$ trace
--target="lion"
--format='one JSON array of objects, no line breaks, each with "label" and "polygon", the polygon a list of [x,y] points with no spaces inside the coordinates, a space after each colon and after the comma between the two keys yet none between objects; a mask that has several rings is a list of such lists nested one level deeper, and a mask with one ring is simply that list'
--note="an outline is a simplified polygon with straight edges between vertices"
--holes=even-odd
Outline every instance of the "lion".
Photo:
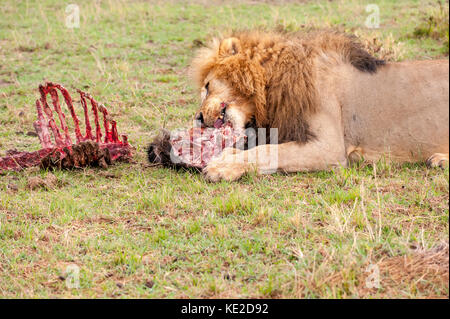
[{"label": "lion", "polygon": [[204,168],[207,179],[214,181],[224,180],[233,181],[252,171],[261,174],[277,172],[296,172],[326,170],[335,167],[345,167],[356,160],[376,161],[382,158],[398,162],[410,162],[425,161],[430,166],[448,166],[449,151],[449,60],[439,60],[388,62],[375,58],[365,50],[356,37],[337,32],[325,31],[302,34],[298,33],[292,34],[262,31],[241,31],[221,39],[213,39],[210,45],[199,49],[191,67],[193,78],[199,89],[202,104],[195,117],[204,127],[219,126],[227,122],[240,129],[251,127],[277,129],[277,140],[261,143],[249,150],[227,149]]}]

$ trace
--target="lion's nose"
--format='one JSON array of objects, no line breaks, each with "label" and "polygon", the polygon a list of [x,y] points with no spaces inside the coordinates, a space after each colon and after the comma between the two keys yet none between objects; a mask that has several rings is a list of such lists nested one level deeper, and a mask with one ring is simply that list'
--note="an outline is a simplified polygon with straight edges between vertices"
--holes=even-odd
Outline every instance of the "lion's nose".
[{"label": "lion's nose", "polygon": [[204,119],[203,114],[202,112],[199,112],[195,118],[196,121],[200,121],[201,125],[202,124],[204,123]]}]

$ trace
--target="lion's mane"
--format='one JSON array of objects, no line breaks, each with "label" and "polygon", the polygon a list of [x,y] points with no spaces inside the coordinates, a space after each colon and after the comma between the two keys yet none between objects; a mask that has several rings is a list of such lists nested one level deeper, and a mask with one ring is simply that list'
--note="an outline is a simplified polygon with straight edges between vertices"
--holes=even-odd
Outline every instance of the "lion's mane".
[{"label": "lion's mane", "polygon": [[296,33],[290,34],[284,33],[257,31],[242,31],[232,33],[230,38],[237,39],[232,45],[231,53],[224,54],[220,47],[224,39],[215,39],[206,47],[200,49],[192,64],[191,70],[195,81],[201,87],[205,78],[212,70],[216,76],[228,82],[235,92],[251,101],[256,106],[255,120],[257,127],[278,128],[278,142],[296,141],[305,142],[314,137],[310,130],[308,124],[310,117],[319,107],[317,90],[315,86],[315,79],[317,75],[317,57],[328,56],[337,63],[350,63],[362,72],[374,72],[385,62],[377,59],[364,50],[355,37],[340,33],[325,31],[309,33]]}]

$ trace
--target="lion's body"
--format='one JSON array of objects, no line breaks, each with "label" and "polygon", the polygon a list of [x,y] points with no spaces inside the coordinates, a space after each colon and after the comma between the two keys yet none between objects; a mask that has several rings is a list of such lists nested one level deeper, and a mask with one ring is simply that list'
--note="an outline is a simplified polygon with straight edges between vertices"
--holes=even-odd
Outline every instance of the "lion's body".
[{"label": "lion's body", "polygon": [[[336,166],[345,166],[350,161],[357,159],[377,160],[384,156],[387,160],[404,161],[420,161],[431,158],[431,164],[437,165],[448,159],[449,145],[449,60],[385,63],[373,57],[362,48],[354,38],[334,32],[323,32],[310,35],[285,35],[273,33],[245,32],[215,43],[210,47],[202,50],[193,64],[199,86],[207,89],[200,114],[205,115],[205,123],[210,126],[220,114],[219,101],[226,101],[232,104],[227,111],[231,122],[241,126],[253,119],[258,127],[278,128],[279,145],[261,145],[243,153],[244,161],[238,164],[232,157],[241,151],[224,152],[221,157],[209,164],[206,171],[211,180],[227,179],[232,180],[253,168],[260,172],[284,171],[288,172],[318,170]],[[251,151],[255,154],[256,162],[249,161]]]},{"label": "lion's body", "polygon": [[[361,156],[368,160],[377,160],[383,157],[397,161],[423,161],[436,153],[449,153],[449,63],[447,59],[438,61],[422,61],[395,63],[390,63],[379,68],[376,73],[367,73],[361,72],[348,65],[338,66],[338,76],[334,78],[337,98],[342,109],[343,134],[347,153],[353,152],[352,156],[357,158]],[[329,83],[330,79],[325,80]]]}]

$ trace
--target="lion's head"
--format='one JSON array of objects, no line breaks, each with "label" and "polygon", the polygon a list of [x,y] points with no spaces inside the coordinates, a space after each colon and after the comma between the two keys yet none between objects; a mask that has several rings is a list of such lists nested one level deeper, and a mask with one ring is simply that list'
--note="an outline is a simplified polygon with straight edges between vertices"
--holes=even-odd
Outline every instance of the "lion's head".
[{"label": "lion's head", "polygon": [[313,136],[308,127],[309,118],[319,106],[315,86],[316,69],[315,65],[316,57],[324,56],[324,52],[333,52],[363,71],[372,72],[376,66],[377,60],[364,51],[352,37],[332,32],[318,33],[314,35],[284,34],[269,32],[251,31],[234,33],[229,37],[213,40],[209,46],[199,50],[191,68],[194,79],[200,90],[201,106],[195,117],[205,125],[219,127],[228,121],[236,128],[244,128],[250,126],[270,128],[278,128],[278,142],[295,141],[305,142]]}]

